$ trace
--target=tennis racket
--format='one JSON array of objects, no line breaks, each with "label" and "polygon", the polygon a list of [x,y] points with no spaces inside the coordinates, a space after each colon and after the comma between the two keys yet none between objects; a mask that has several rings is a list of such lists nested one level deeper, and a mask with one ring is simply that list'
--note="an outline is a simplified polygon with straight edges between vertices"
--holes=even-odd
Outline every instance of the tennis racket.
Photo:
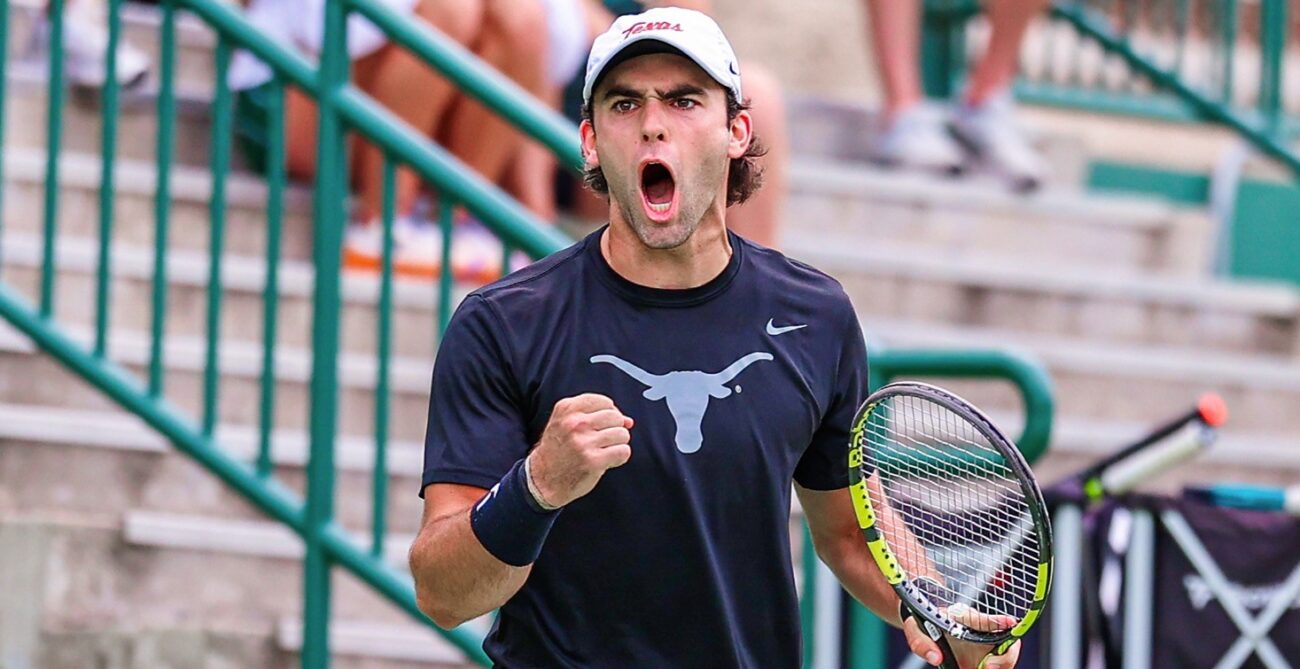
[{"label": "tennis racket", "polygon": [[1217,429],[1226,422],[1228,413],[1226,405],[1218,395],[1207,392],[1191,410],[1158,427],[1141,439],[1094,464],[1079,474],[1077,478],[1082,481],[1083,490],[1089,501],[1096,502],[1109,495],[1122,494],[1180,463],[1199,455],[1212,445],[1217,435]]},{"label": "tennis racket", "polygon": [[941,647],[944,669],[958,669],[947,637],[995,646],[995,653],[1004,653],[1031,628],[1046,604],[1052,573],[1051,531],[1041,492],[1020,452],[981,411],[962,399],[933,385],[900,381],[885,386],[868,396],[854,419],[849,452],[850,490],[860,527],[875,562],[900,599],[902,617],[916,616],[922,630]]}]

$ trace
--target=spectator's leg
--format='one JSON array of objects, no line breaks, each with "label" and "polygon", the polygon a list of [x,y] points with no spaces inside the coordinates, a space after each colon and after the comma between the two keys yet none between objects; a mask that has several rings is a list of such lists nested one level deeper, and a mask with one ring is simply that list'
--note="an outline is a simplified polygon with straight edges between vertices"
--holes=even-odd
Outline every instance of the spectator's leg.
[{"label": "spectator's leg", "polygon": [[1030,22],[1046,5],[1045,0],[989,0],[987,6],[992,32],[988,50],[974,71],[963,102],[953,120],[953,129],[983,162],[1005,178],[1015,191],[1025,192],[1036,190],[1043,184],[1049,172],[1048,165],[1033,143],[1031,137],[1022,130],[1016,116],[1009,89],[1017,68],[1020,44]]},{"label": "spectator's leg", "polygon": [[[354,76],[358,86],[399,117],[428,136],[434,136],[445,123],[450,104],[457,92],[453,85],[430,68],[420,59],[397,45],[390,44],[354,64]],[[468,0],[423,0],[416,8],[417,15],[461,44],[473,43],[482,28],[483,13],[481,3]],[[384,157],[382,151],[367,142],[357,141],[353,146],[352,175],[361,206],[357,217],[363,221],[378,217],[382,204],[382,170]],[[403,167],[397,171],[396,206],[398,214],[410,213],[419,190],[419,178],[412,170]]]},{"label": "spectator's leg", "polygon": [[[487,0],[485,20],[481,38],[474,49],[480,57],[535,96],[545,89],[546,19],[540,0]],[[499,182],[505,174],[507,165],[522,143],[523,135],[496,113],[466,96],[459,96],[451,109],[444,134],[438,137],[447,148],[491,182]]]},{"label": "spectator's leg", "polygon": [[751,63],[744,70],[742,84],[744,93],[751,103],[755,132],[769,153],[758,161],[763,169],[763,186],[749,201],[732,209],[727,218],[729,227],[735,232],[757,243],[771,247],[777,246],[782,212],[786,197],[787,181],[786,176],[789,153],[786,115],[784,101],[779,83],[769,70]]},{"label": "spectator's leg", "polygon": [[882,107],[886,117],[892,119],[900,112],[922,101],[924,97],[919,77],[919,38],[921,14],[921,0],[864,0],[869,17],[869,27],[874,55],[881,82],[884,99]]},{"label": "spectator's leg", "polygon": [[985,4],[992,30],[988,49],[972,74],[965,101],[971,106],[977,106],[1008,88],[1017,70],[1021,43],[1031,20],[1046,8],[1048,0],[987,0]]},{"label": "spectator's leg", "polygon": [[884,97],[878,133],[871,144],[869,159],[882,165],[909,168],[949,175],[959,174],[965,167],[965,158],[961,149],[946,131],[946,111],[924,103],[924,93],[920,80],[919,47],[922,0],[866,0],[873,46]]},{"label": "spectator's leg", "polygon": [[[557,162],[550,150],[538,142],[527,139],[520,143],[515,155],[510,161],[502,185],[524,206],[549,223],[557,219],[557,206],[555,201],[554,180]],[[551,87],[540,97],[552,108],[558,108],[562,92]]]},{"label": "spectator's leg", "polygon": [[315,176],[318,123],[316,102],[309,96],[296,87],[286,87],[285,100],[285,111],[286,115],[285,134],[286,170],[289,177],[296,180],[309,181]]}]

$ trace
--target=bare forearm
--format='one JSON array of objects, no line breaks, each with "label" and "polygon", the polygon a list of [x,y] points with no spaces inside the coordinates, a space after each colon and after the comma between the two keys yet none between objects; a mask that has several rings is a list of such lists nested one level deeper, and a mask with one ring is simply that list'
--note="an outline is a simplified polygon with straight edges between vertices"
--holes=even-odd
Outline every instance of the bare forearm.
[{"label": "bare forearm", "polygon": [[850,595],[886,622],[896,627],[902,626],[898,615],[899,599],[875,563],[864,541],[858,536],[844,538],[837,538],[827,542],[834,546],[817,547],[819,555]]},{"label": "bare forearm", "polygon": [[522,587],[531,570],[531,566],[515,567],[505,564],[486,551],[471,529],[469,509],[428,525],[413,545],[410,554],[410,568],[415,580],[418,604],[440,627],[449,629],[501,606]]}]

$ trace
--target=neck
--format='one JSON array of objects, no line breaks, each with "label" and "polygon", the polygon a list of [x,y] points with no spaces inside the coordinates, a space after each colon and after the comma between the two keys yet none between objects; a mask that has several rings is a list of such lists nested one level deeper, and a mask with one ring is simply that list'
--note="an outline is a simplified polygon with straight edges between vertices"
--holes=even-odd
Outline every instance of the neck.
[{"label": "neck", "polygon": [[721,213],[709,212],[689,239],[678,247],[670,249],[655,249],[645,246],[627,222],[622,219],[616,207],[611,207],[611,224],[602,235],[600,240],[602,256],[615,272],[632,283],[652,288],[667,289],[687,289],[702,286],[722,273],[729,263],[733,251]]}]

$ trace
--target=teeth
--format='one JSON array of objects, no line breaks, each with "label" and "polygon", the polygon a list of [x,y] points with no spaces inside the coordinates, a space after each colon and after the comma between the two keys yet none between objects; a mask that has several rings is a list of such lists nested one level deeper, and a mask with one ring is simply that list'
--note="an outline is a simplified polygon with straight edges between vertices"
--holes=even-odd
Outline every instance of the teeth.
[{"label": "teeth", "polygon": [[671,201],[666,203],[660,204],[651,203],[647,203],[652,211],[659,213],[664,213],[668,212],[671,207]]}]

